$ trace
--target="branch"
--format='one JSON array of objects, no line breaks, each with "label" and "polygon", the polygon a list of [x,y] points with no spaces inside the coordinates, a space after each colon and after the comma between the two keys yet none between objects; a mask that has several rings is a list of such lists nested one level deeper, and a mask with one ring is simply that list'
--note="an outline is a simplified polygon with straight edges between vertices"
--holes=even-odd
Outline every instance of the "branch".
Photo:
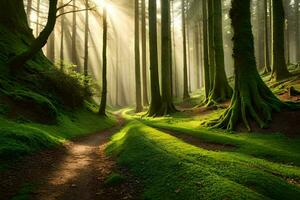
[{"label": "branch", "polygon": [[57,11],[64,8],[65,7],[69,6],[69,4],[74,0],[70,0],[69,2],[57,8]]},{"label": "branch", "polygon": [[93,10],[97,7],[90,7],[92,8],[83,9],[72,11],[65,12],[58,15],[55,17],[57,18],[61,17],[63,15],[67,15],[65,14],[80,12],[88,10]]}]

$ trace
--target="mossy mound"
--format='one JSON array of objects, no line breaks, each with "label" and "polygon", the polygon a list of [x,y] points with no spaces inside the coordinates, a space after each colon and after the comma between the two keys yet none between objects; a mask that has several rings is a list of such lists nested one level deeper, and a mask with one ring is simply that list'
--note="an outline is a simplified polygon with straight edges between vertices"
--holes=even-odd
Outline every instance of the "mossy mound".
[{"label": "mossy mound", "polygon": [[21,118],[25,120],[42,123],[55,123],[57,120],[58,112],[64,110],[77,109],[83,107],[85,100],[91,96],[91,92],[75,77],[69,75],[65,72],[58,69],[43,55],[42,51],[37,54],[32,60],[28,61],[22,69],[13,74],[12,75],[7,64],[11,58],[19,54],[27,49],[33,40],[33,37],[23,33],[15,33],[5,27],[0,25],[0,99],[0,114],[4,114],[8,117],[17,119]]}]

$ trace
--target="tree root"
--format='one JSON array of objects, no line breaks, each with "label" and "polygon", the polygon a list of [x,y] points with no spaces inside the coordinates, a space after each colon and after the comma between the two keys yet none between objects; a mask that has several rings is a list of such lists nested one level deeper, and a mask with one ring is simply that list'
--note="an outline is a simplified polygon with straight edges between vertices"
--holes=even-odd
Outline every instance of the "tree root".
[{"label": "tree root", "polygon": [[264,83],[255,83],[251,83],[246,85],[243,90],[235,92],[230,106],[218,119],[205,123],[205,125],[214,128],[218,128],[230,130],[235,130],[237,125],[240,123],[244,124],[248,131],[251,131],[251,127],[249,121],[254,120],[258,124],[260,128],[267,128],[269,124],[272,120],[272,112],[279,112],[283,109],[290,109],[288,110],[300,109],[300,104],[287,102],[281,102],[269,89]]}]

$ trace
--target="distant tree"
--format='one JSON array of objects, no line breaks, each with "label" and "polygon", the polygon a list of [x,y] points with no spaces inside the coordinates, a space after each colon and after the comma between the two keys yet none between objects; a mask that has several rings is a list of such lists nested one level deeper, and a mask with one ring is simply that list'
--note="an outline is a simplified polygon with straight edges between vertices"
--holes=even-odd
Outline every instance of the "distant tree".
[{"label": "distant tree", "polygon": [[27,9],[26,7],[27,13],[26,11],[27,15],[27,19],[29,27],[30,27],[31,23],[31,19],[32,7],[32,0],[27,0]]},{"label": "distant tree", "polygon": [[77,67],[77,71],[80,71],[78,59],[77,50],[77,20],[76,5],[76,0],[73,0],[72,8],[73,12],[72,17],[72,39],[71,43],[72,57],[72,63],[76,65]]},{"label": "distant tree", "polygon": [[99,114],[103,116],[107,115],[106,114],[107,95],[107,33],[108,29],[107,24],[107,10],[106,6],[104,6],[103,11],[103,44],[102,59],[103,63],[102,68],[102,89],[100,106],[99,110]]},{"label": "distant tree", "polygon": [[141,3],[141,28],[142,46],[142,68],[143,86],[143,102],[144,106],[148,106],[149,105],[148,94],[147,74],[147,69],[148,71],[147,64],[147,51],[146,32],[146,4],[145,0],[142,0]]},{"label": "distant tree", "polygon": [[261,78],[257,70],[254,52],[254,42],[250,17],[250,4],[251,0],[232,0],[232,7],[230,13],[234,33],[233,40],[234,47],[233,51],[235,78],[235,83],[234,94],[230,105],[218,120],[209,123],[215,127],[228,129],[230,130],[234,130],[239,122],[243,122],[247,129],[251,130],[249,119],[255,120],[262,129],[271,121],[272,111],[279,111],[283,108],[288,107],[288,103],[283,103],[274,95]]},{"label": "distant tree", "polygon": [[264,33],[264,73],[270,73],[271,71],[270,57],[269,44],[269,36],[268,15],[268,0],[264,0]]},{"label": "distant tree", "polygon": [[88,11],[89,5],[89,0],[85,0],[85,21],[84,38],[84,59],[83,70],[85,78],[85,80],[84,82],[87,87],[88,66],[89,56],[89,9]]},{"label": "distant tree", "polygon": [[40,25],[40,11],[41,13],[40,9],[40,5],[41,1],[40,3],[41,0],[37,0],[36,9],[37,16],[36,27],[36,35],[35,33],[36,37],[38,37],[39,31],[40,27],[39,29]]},{"label": "distant tree", "polygon": [[273,0],[272,3],[273,15],[272,13],[273,34],[273,57],[272,55],[273,60],[272,65],[273,63],[272,74],[273,78],[277,81],[282,80],[290,76],[285,59],[285,43],[284,36],[285,18],[284,9],[282,0]]},{"label": "distant tree", "polygon": [[296,40],[296,58],[297,64],[300,60],[300,29],[299,31],[300,16],[299,12],[300,6],[300,0],[295,0],[295,6],[296,22],[296,34],[295,32]]},{"label": "distant tree", "polygon": [[209,54],[208,35],[208,9],[207,0],[203,0],[202,2],[203,24],[203,51],[204,69],[204,81],[205,93],[206,99],[208,99],[210,92],[210,76],[209,67],[210,69],[209,60]]},{"label": "distant tree", "polygon": [[135,0],[135,22],[134,20],[135,32],[134,36],[135,38],[135,45],[134,50],[135,48],[135,75],[136,99],[136,112],[141,112],[143,109],[142,103],[141,86],[141,78],[140,59],[140,39],[139,35],[140,33],[139,28],[140,30],[139,21],[140,23],[139,16],[139,0]]},{"label": "distant tree", "polygon": [[[60,42],[61,42],[60,45],[60,67],[62,71],[64,67],[64,42],[65,26],[65,15],[62,15],[60,19],[61,30],[60,35],[61,33]],[[61,0],[60,6],[62,7],[60,10],[60,13],[63,14],[64,12],[64,8],[63,6],[64,4],[63,0]]]},{"label": "distant tree", "polygon": [[188,89],[188,66],[187,62],[188,62],[187,48],[187,44],[186,29],[186,1],[184,0],[181,1],[182,11],[182,25],[183,43],[183,78],[184,82],[183,89],[183,97],[184,99],[188,99],[190,97]]},{"label": "distant tree", "polygon": [[157,39],[157,4],[156,0],[150,0],[152,1],[148,1],[149,5],[148,7],[149,11],[149,38],[150,60],[150,74],[151,94],[151,98],[150,105],[148,113],[148,116],[153,116],[151,117],[160,116],[161,114],[161,109],[162,101],[160,93],[159,75],[158,72],[158,60]]}]

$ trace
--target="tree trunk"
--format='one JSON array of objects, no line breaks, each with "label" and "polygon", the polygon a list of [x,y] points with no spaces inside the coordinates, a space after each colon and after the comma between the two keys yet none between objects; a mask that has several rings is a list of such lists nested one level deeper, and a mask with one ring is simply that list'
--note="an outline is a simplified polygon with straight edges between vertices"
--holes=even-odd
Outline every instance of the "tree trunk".
[{"label": "tree trunk", "polygon": [[156,0],[152,0],[154,1],[148,1],[149,3],[149,8],[148,6],[149,12],[149,37],[150,59],[150,72],[151,94],[151,100],[148,115],[153,117],[158,116],[160,115],[162,100],[161,101],[160,88],[158,70],[158,62],[157,41],[157,7]]},{"label": "tree trunk", "polygon": [[[61,35],[60,40],[61,38],[60,51],[60,69],[63,70],[64,66],[64,39],[65,23],[65,17],[63,14],[61,17],[61,33],[60,33]],[[62,14],[64,13],[64,9],[63,7],[60,11],[61,15]],[[59,6],[63,6],[64,5],[63,0],[61,0],[61,5]]]},{"label": "tree trunk", "polygon": [[183,94],[183,98],[186,99],[190,98],[188,90],[188,74],[187,57],[187,47],[186,30],[186,13],[185,4],[185,0],[183,0],[181,1],[182,5],[182,23],[183,41],[183,77],[184,83]]},{"label": "tree trunk", "polygon": [[273,21],[273,63],[272,61],[273,67],[272,77],[276,79],[274,80],[278,81],[282,80],[290,76],[290,74],[287,68],[286,61],[285,62],[284,35],[284,28],[285,20],[284,9],[282,0],[273,0],[272,2],[273,14],[272,23]]},{"label": "tree trunk", "polygon": [[107,10],[105,6],[103,9],[103,53],[102,58],[103,62],[102,71],[102,90],[100,106],[99,110],[99,114],[103,116],[106,116],[106,112],[107,96]]},{"label": "tree trunk", "polygon": [[55,32],[53,31],[50,35],[47,42],[47,57],[50,61],[55,62]]},{"label": "tree trunk", "polygon": [[230,16],[232,21],[232,26],[234,31],[233,42],[234,45],[233,52],[235,75],[235,86],[234,93],[231,104],[229,107],[218,120],[216,120],[208,124],[218,128],[223,128],[231,130],[235,129],[238,123],[242,122],[250,132],[251,128],[249,122],[249,118],[254,119],[259,125],[262,128],[266,127],[271,120],[272,111],[279,111],[287,105],[283,103],[270,91],[261,78],[257,70],[254,52],[254,42],[250,17],[250,0],[232,0],[232,7],[230,12]]},{"label": "tree trunk", "polygon": [[141,3],[141,16],[142,22],[141,20],[142,43],[142,68],[143,86],[143,102],[144,106],[148,106],[149,104],[148,98],[147,77],[147,53],[146,34],[146,5],[145,0],[142,0]]},{"label": "tree trunk", "polygon": [[37,12],[36,10],[37,14],[36,31],[36,34],[35,34],[37,38],[39,34],[40,20],[40,0],[37,0]]},{"label": "tree trunk", "polygon": [[173,95],[176,97],[178,97],[179,91],[179,87],[177,87],[177,69],[176,52],[176,48],[175,31],[175,17],[174,4],[174,0],[172,0],[171,8],[172,12],[172,21],[173,19],[172,28],[172,43],[173,49],[172,53],[173,57],[173,63],[172,72],[173,80],[172,78],[173,84],[172,83],[173,90]]},{"label": "tree trunk", "polygon": [[296,28],[295,26],[296,30],[296,62],[298,63],[300,60],[300,38],[299,38],[300,36],[299,31],[300,33],[299,26],[299,21],[300,23],[299,16],[300,18],[299,11],[299,5],[300,1],[299,0],[295,0],[295,5],[296,21]]},{"label": "tree trunk", "polygon": [[32,0],[27,0],[27,9],[26,7],[27,13],[26,11],[27,15],[27,19],[29,27],[31,26],[31,19],[32,5]]},{"label": "tree trunk", "polygon": [[207,0],[203,0],[202,3],[203,1],[202,9],[203,7],[203,51],[204,69],[204,79],[205,95],[206,99],[208,99],[210,91],[210,75],[209,54],[208,35],[208,13]]},{"label": "tree trunk", "polygon": [[77,50],[77,13],[75,12],[76,10],[76,0],[73,0],[73,5],[72,3],[73,8],[72,21],[72,40],[71,44],[72,52],[72,62],[75,66],[76,64],[76,71],[79,72],[80,70],[78,59]]},{"label": "tree trunk", "polygon": [[54,28],[56,22],[57,4],[57,0],[49,0],[49,6],[48,19],[47,23],[45,27],[38,37],[33,41],[28,50],[18,55],[10,60],[8,64],[13,71],[15,71],[23,66],[27,61],[31,59],[44,47],[47,42],[49,36],[52,32]]},{"label": "tree trunk", "polygon": [[172,65],[171,42],[171,38],[170,7],[170,1],[168,0],[161,0],[161,44],[162,48],[161,53],[161,57],[165,59],[161,60],[162,75],[161,73],[162,93],[162,115],[165,115],[170,114],[176,111],[175,107],[173,103],[172,90],[172,75],[171,71]]},{"label": "tree trunk", "polygon": [[232,90],[228,82],[225,71],[224,51],[223,44],[223,34],[222,29],[223,31],[222,22],[222,4],[221,0],[215,0],[213,4],[213,14],[214,12],[213,19],[213,30],[214,49],[215,63],[214,65],[215,69],[211,71],[213,71],[213,83],[213,87],[211,91],[208,103],[208,105],[217,103],[222,102],[231,98],[232,96]]},{"label": "tree trunk", "polygon": [[142,111],[143,109],[142,103],[141,86],[141,79],[140,60],[140,46],[139,33],[140,35],[139,28],[140,27],[139,24],[140,20],[139,19],[139,0],[135,0],[135,23],[134,21],[135,27],[135,68],[135,75],[136,93],[136,111],[137,113]]},{"label": "tree trunk", "polygon": [[85,79],[84,81],[85,87],[87,87],[88,82],[87,78],[88,74],[88,66],[89,48],[89,13],[88,9],[89,5],[89,0],[85,0],[85,10],[86,8],[85,15],[85,23],[84,40],[84,70],[83,68]]},{"label": "tree trunk", "polygon": [[214,83],[215,65],[215,60],[214,41],[214,8],[213,6],[214,2],[210,0],[208,2],[208,29],[209,53],[209,67],[210,85],[210,89],[209,93],[212,91]]},{"label": "tree trunk", "polygon": [[265,28],[264,37],[264,66],[264,73],[270,73],[271,71],[270,59],[269,42],[269,34],[268,17],[268,0],[264,0],[264,30]]}]

